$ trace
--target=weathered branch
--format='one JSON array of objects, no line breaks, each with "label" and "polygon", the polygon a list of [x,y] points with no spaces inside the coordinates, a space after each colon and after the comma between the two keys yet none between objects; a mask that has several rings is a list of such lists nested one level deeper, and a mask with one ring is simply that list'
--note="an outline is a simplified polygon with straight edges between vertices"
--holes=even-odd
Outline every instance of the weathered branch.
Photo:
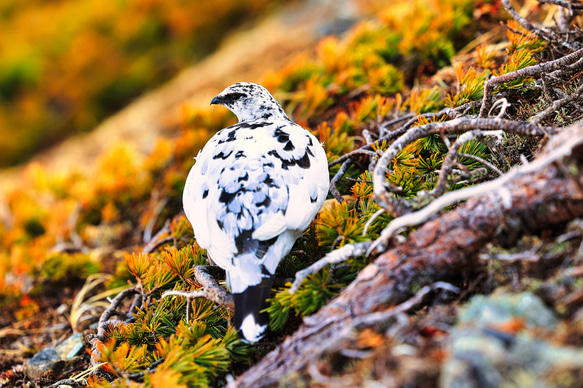
[{"label": "weathered branch", "polygon": [[352,162],[351,158],[344,161],[340,168],[330,182],[329,188],[330,192],[339,203],[342,203],[344,200],[342,196],[336,187],[337,183],[344,175],[346,173]]},{"label": "weathered branch", "polygon": [[186,322],[190,322],[190,307],[192,300],[199,298],[204,298],[212,301],[234,312],[234,301],[233,296],[222,287],[218,283],[211,273],[213,266],[196,265],[193,267],[195,280],[204,287],[201,289],[188,292],[184,291],[167,291],[162,294],[161,299],[170,296],[182,296],[187,298]]},{"label": "weathered branch", "polygon": [[385,152],[377,163],[373,176],[375,201],[388,212],[395,216],[403,215],[411,211],[410,200],[406,201],[394,195],[400,192],[400,188],[389,183],[386,178],[386,171],[389,164],[404,147],[412,142],[421,138],[435,134],[456,134],[478,129],[485,130],[503,130],[511,133],[525,135],[544,135],[555,131],[555,127],[540,127],[529,123],[499,119],[469,118],[459,118],[445,122],[435,122],[413,128],[394,142]]},{"label": "weathered branch", "polygon": [[438,281],[430,285],[427,285],[423,287],[411,298],[390,309],[365,315],[365,316],[354,319],[351,328],[363,325],[370,326],[370,325],[388,321],[392,317],[412,310],[422,303],[428,294],[437,289],[446,290],[456,294],[460,292],[459,288],[445,282]]},{"label": "weathered branch", "polygon": [[296,273],[296,277],[292,286],[289,291],[292,294],[296,292],[307,277],[318,272],[326,266],[329,265],[344,262],[351,258],[362,256],[365,254],[372,244],[372,241],[360,242],[362,243],[348,244],[329,253],[315,263],[304,269]]},{"label": "weathered branch", "polygon": [[103,312],[99,320],[98,326],[97,336],[102,342],[104,338],[105,328],[108,322],[109,318],[115,314],[119,306],[123,301],[123,300],[140,292],[138,288],[133,287],[124,290],[119,293],[112,301],[109,308]]},{"label": "weathered branch", "polygon": [[443,196],[436,199],[427,206],[419,211],[402,216],[395,219],[382,231],[381,235],[368,250],[372,251],[385,244],[396,232],[402,228],[421,224],[442,209],[454,203],[489,193],[497,193],[500,200],[500,206],[506,210],[511,209],[513,205],[513,199],[507,188],[507,183],[516,177],[537,171],[552,163],[556,162],[570,153],[572,148],[572,144],[565,143],[558,147],[548,152],[548,154],[531,163],[513,169],[495,180],[479,185],[451,192]]},{"label": "weathered branch", "polygon": [[509,0],[501,0],[505,8],[518,23],[527,30],[534,33],[543,39],[550,43],[557,43],[565,48],[569,50],[576,50],[581,46],[576,42],[572,43],[562,39],[558,39],[553,32],[549,29],[545,27],[540,28],[535,26],[520,15],[510,4]]},{"label": "weathered branch", "polygon": [[573,53],[565,56],[556,60],[535,65],[495,77],[491,78],[484,83],[484,92],[481,109],[480,110],[479,117],[486,117],[486,114],[490,109],[494,88],[499,85],[508,82],[524,78],[528,76],[535,76],[545,72],[550,72],[560,70],[577,62],[583,58],[583,48]]},{"label": "weathered branch", "polygon": [[75,387],[86,386],[86,384],[82,382],[74,380],[75,379],[62,379],[52,384],[45,388],[57,388],[65,386]]},{"label": "weathered branch", "polygon": [[358,149],[343,155],[335,160],[329,163],[329,167],[346,161],[353,158],[354,156],[359,155],[365,155],[374,157],[379,156],[377,152],[371,151],[363,148],[359,148],[361,149]]},{"label": "weathered branch", "polygon": [[[342,203],[343,199],[337,188],[337,183],[344,175],[352,163],[355,156],[360,155],[369,156],[371,159],[370,169],[372,170],[378,157],[383,153],[379,150],[373,150],[375,146],[386,141],[389,142],[394,140],[405,133],[422,117],[428,120],[445,117],[452,119],[458,116],[460,111],[465,110],[468,103],[464,105],[454,109],[448,108],[442,110],[438,112],[433,112],[416,115],[410,113],[401,117],[386,122],[379,125],[379,138],[374,142],[369,142],[357,149],[340,157],[329,163],[329,167],[342,163],[342,166],[330,182],[330,191],[337,201]],[[397,123],[407,120],[407,122],[392,131],[388,132],[387,128]]]},{"label": "weathered branch", "polygon": [[[447,178],[451,171],[459,155],[459,150],[463,145],[469,141],[481,139],[488,135],[488,133],[483,133],[479,130],[474,130],[460,135],[449,150],[447,156],[444,161],[439,174],[439,178],[434,190],[433,191],[434,195],[438,197],[442,195],[446,190]],[[501,131],[496,131],[491,135],[501,137]]]},{"label": "weathered branch", "polygon": [[463,157],[474,160],[482,164],[488,168],[493,171],[500,177],[503,173],[498,168],[491,163],[486,160],[475,155],[462,153],[458,153],[458,156]]},{"label": "weathered branch", "polygon": [[581,98],[583,98],[581,94],[583,91],[583,83],[570,95],[564,97],[551,103],[547,108],[535,116],[531,121],[534,124],[538,124],[547,117],[551,115],[561,107],[566,104]]}]

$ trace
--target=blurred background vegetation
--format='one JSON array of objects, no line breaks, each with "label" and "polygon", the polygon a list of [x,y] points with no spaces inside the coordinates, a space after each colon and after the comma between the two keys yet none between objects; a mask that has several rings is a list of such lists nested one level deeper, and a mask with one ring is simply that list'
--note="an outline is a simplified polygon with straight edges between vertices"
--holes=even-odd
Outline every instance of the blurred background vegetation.
[{"label": "blurred background vegetation", "polygon": [[29,0],[1,0],[0,8],[0,168],[25,162],[35,152],[72,135],[88,131],[141,94],[170,79],[181,69],[210,53],[231,30],[270,11],[279,4],[293,2],[289,0],[199,0],[195,1],[175,0],[59,0],[51,1]]}]

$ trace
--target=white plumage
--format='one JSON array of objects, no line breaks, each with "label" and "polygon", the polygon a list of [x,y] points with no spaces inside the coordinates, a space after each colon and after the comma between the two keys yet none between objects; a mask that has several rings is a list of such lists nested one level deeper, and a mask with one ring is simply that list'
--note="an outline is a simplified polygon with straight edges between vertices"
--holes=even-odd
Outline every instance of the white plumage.
[{"label": "white plumage", "polygon": [[326,155],[321,145],[313,135],[289,119],[280,105],[263,86],[251,83],[237,83],[227,88],[213,99],[211,104],[225,105],[239,118],[239,123],[217,132],[199,153],[187,179],[183,195],[184,210],[193,227],[197,244],[207,250],[212,262],[226,270],[228,283],[235,298],[235,325],[246,341],[255,342],[262,337],[267,326],[268,316],[259,312],[266,307],[277,264],[291,249],[296,239],[303,233],[322,205],[328,192],[329,176]]}]

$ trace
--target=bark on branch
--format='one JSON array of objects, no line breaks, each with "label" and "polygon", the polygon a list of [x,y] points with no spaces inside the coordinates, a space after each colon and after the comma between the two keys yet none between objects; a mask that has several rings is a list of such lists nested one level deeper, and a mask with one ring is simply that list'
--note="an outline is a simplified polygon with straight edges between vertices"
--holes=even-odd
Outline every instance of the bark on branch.
[{"label": "bark on branch", "polygon": [[[257,387],[274,386],[288,374],[305,370],[325,352],[351,331],[355,324],[370,314],[388,311],[412,297],[413,289],[444,281],[463,288],[466,279],[482,269],[484,264],[477,256],[481,248],[493,241],[510,243],[523,234],[566,222],[583,214],[583,125],[579,124],[568,128],[549,142],[544,153],[538,158],[546,158],[550,152],[568,143],[564,158],[556,159],[539,170],[510,179],[504,187],[504,197],[485,194],[473,198],[453,211],[425,224],[402,243],[385,252],[361,272],[354,282],[339,296],[313,316],[305,318],[303,326],[276,349],[263,358],[260,362],[238,378],[235,384],[239,387]],[[511,199],[512,207],[506,208],[499,202]]]}]

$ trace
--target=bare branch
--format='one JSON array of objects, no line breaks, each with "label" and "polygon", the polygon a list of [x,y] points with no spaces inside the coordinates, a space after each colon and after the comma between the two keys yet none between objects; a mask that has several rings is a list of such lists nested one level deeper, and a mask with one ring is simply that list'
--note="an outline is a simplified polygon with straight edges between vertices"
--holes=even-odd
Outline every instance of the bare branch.
[{"label": "bare branch", "polygon": [[382,231],[381,235],[373,244],[369,249],[367,253],[372,254],[380,248],[385,247],[388,241],[395,233],[403,228],[418,225],[424,222],[447,206],[459,201],[463,201],[486,193],[495,192],[499,197],[504,208],[508,209],[512,207],[513,200],[511,194],[505,187],[508,182],[522,175],[538,171],[550,164],[570,154],[572,149],[577,143],[564,142],[564,144],[552,150],[543,157],[538,158],[533,162],[513,169],[496,179],[479,185],[470,187],[447,193],[433,201],[426,207],[416,212],[401,216],[392,220],[386,228]]},{"label": "bare branch", "polygon": [[429,285],[422,287],[413,297],[402,303],[388,310],[364,315],[355,319],[351,325],[352,328],[363,325],[368,326],[379,323],[388,321],[391,318],[397,315],[414,310],[424,303],[427,296],[432,292],[438,289],[445,290],[457,294],[460,292],[459,288],[443,281],[439,281]]},{"label": "bare branch", "polygon": [[502,0],[502,3],[506,9],[517,22],[523,27],[527,30],[534,33],[550,43],[557,43],[566,48],[573,51],[578,49],[580,45],[575,42],[572,44],[565,40],[557,38],[555,34],[552,31],[545,27],[539,28],[535,26],[529,22],[518,13],[510,4],[509,0]]},{"label": "bare branch", "polygon": [[363,235],[366,235],[370,226],[377,218],[386,212],[385,209],[383,209],[381,208],[372,215],[367,221],[364,226],[363,231]]},{"label": "bare branch", "polygon": [[329,265],[347,261],[348,259],[361,256],[365,254],[372,243],[372,241],[363,242],[352,244],[348,244],[329,253],[315,263],[304,269],[296,273],[296,278],[292,286],[289,290],[291,294],[295,293],[299,288],[304,280],[309,276],[317,273],[326,266]]},{"label": "bare branch", "polygon": [[58,388],[62,386],[78,387],[82,386],[86,386],[86,384],[82,382],[74,380],[75,379],[63,379],[54,383],[47,387],[48,388]]},{"label": "bare branch", "polygon": [[543,120],[555,112],[561,107],[573,101],[578,99],[583,98],[581,94],[583,91],[583,84],[581,84],[572,94],[555,101],[551,105],[541,112],[534,117],[531,121],[534,124],[539,124]]},{"label": "bare branch", "polygon": [[391,126],[399,123],[406,120],[410,120],[411,118],[415,116],[415,114],[411,113],[402,116],[394,119],[383,123],[379,125],[379,136],[382,137],[385,135],[388,130],[387,128]]},{"label": "bare branch", "polygon": [[[554,92],[562,97],[566,97],[569,96],[568,94],[557,88],[554,88],[553,90]],[[575,101],[571,101],[571,104],[575,107],[580,111],[583,112],[583,107]]]},{"label": "bare branch", "polygon": [[557,5],[566,8],[570,10],[575,9],[579,10],[583,9],[583,4],[581,3],[573,2],[569,2],[561,0],[536,0],[540,3],[545,3]]},{"label": "bare branch", "polygon": [[234,311],[234,300],[232,294],[229,293],[222,287],[218,283],[210,273],[212,267],[198,265],[193,267],[196,281],[204,287],[201,289],[188,292],[175,290],[171,291],[167,291],[162,294],[161,299],[170,296],[182,296],[188,298],[187,307],[187,323],[190,319],[190,305],[193,299],[204,298],[210,300],[224,307],[229,310]]},{"label": "bare branch", "polygon": [[487,130],[503,130],[507,132],[524,135],[544,135],[548,133],[553,133],[557,130],[553,127],[541,127],[533,125],[529,123],[499,119],[469,118],[459,118],[446,122],[435,122],[413,128],[394,142],[378,161],[373,174],[374,190],[374,197],[376,202],[389,213],[398,216],[411,211],[412,206],[411,201],[407,201],[403,199],[396,197],[394,193],[399,193],[400,189],[387,181],[386,176],[386,171],[389,164],[404,147],[412,142],[421,138],[435,134],[456,134],[478,129]]},{"label": "bare branch", "polygon": [[475,155],[462,153],[458,153],[458,156],[467,158],[472,159],[484,165],[496,173],[497,175],[501,176],[503,173],[495,166],[491,163],[486,160]]},{"label": "bare branch", "polygon": [[540,74],[543,72],[549,72],[563,69],[565,66],[573,64],[583,58],[583,49],[582,49],[570,54],[556,60],[543,63],[525,68],[496,77],[491,78],[484,83],[484,92],[481,109],[479,115],[481,118],[485,117],[490,108],[494,88],[501,84],[530,76],[535,76]]},{"label": "bare branch", "polygon": [[99,320],[98,325],[97,337],[103,342],[104,338],[105,328],[108,322],[109,318],[115,314],[118,308],[123,301],[125,299],[141,292],[137,287],[131,287],[120,292],[111,302],[110,307],[103,312]]},{"label": "bare branch", "polygon": [[330,182],[330,186],[329,189],[331,193],[339,203],[343,203],[344,199],[338,190],[336,186],[338,181],[342,178],[350,166],[352,162],[351,158],[347,159],[344,162],[336,174]]},{"label": "bare branch", "polygon": [[368,150],[363,147],[350,152],[341,156],[335,160],[329,163],[329,167],[344,162],[349,159],[351,159],[355,156],[360,155],[365,155],[373,157],[380,156],[377,152],[369,150]]},{"label": "bare branch", "polygon": [[442,167],[439,173],[439,179],[433,191],[433,195],[437,197],[441,196],[446,190],[447,177],[451,172],[453,166],[457,159],[459,149],[468,141],[481,139],[487,136],[501,137],[501,131],[493,131],[483,132],[479,129],[461,134],[449,150],[449,152],[443,163]]}]

